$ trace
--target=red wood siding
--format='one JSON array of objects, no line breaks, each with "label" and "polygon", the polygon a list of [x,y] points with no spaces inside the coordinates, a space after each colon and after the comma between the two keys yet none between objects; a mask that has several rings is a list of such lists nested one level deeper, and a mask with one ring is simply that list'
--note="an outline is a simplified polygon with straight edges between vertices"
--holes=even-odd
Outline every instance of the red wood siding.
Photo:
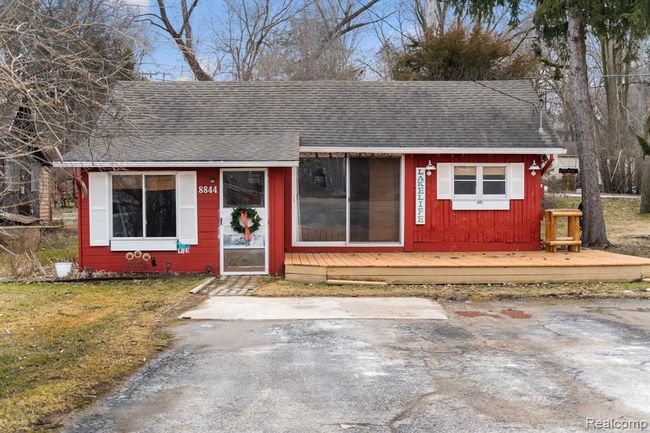
[{"label": "red wood siding", "polygon": [[404,247],[398,247],[345,247],[308,247],[291,245],[292,226],[292,180],[288,169],[285,178],[285,243],[287,252],[347,252],[442,251],[487,251],[510,250],[538,250],[540,246],[540,232],[539,225],[542,217],[541,200],[543,192],[539,173],[534,177],[525,169],[525,200],[511,200],[511,209],[506,211],[452,211],[451,200],[437,200],[436,175],[427,176],[426,225],[415,226],[415,167],[425,167],[430,159],[434,165],[439,162],[455,163],[459,162],[494,163],[524,162],[526,168],[535,160],[540,164],[540,157],[527,155],[405,155],[404,192]]},{"label": "red wood siding", "polygon": [[[112,252],[109,247],[90,247],[89,242],[89,232],[88,197],[79,193],[79,263],[81,268],[119,272],[139,271],[150,272],[166,272],[166,262],[171,263],[170,272],[205,272],[210,265],[214,274],[219,274],[219,240],[218,235],[220,200],[220,190],[218,194],[197,194],[198,238],[198,245],[192,245],[189,254],[179,254],[175,251],[150,251],[151,255],[155,258],[157,266],[139,261],[126,261],[125,252]],[[268,185],[269,191],[269,274],[280,275],[284,269],[284,215],[285,205],[284,194],[285,168],[270,168]],[[219,170],[215,168],[197,168],[197,187],[211,185],[210,180],[214,179],[216,185],[219,185]],[[87,184],[88,179],[87,172],[82,172],[82,179]],[[174,171],[184,169],[168,169]]]},{"label": "red wood siding", "polygon": [[269,203],[269,273],[272,275],[282,275],[284,272],[284,243],[285,239],[284,232],[284,222],[285,202],[284,198],[285,192],[285,168],[270,168],[268,173]]},{"label": "red wood siding", "polygon": [[[511,200],[511,209],[507,211],[452,211],[450,200],[436,200],[436,175],[427,177],[427,205],[426,224],[418,227],[414,224],[415,190],[415,167],[425,167],[429,159],[435,164],[439,162],[455,163],[460,162],[523,162],[527,168],[535,158],[540,163],[539,157],[520,155],[407,155],[405,159],[404,188],[404,247],[291,247],[292,223],[292,172],[290,168],[269,168],[269,274],[278,276],[284,272],[284,252],[334,252],[457,251],[524,250],[538,250],[540,243],[539,224],[542,216],[541,201],[543,192],[539,174],[533,178],[526,169],[525,200]],[[166,272],[166,263],[171,263],[170,272],[205,272],[209,265],[216,275],[219,271],[219,194],[197,194],[198,245],[193,245],[189,254],[182,255],[174,251],[151,252],[157,263],[156,267],[140,262],[127,262],[124,252],[112,252],[109,247],[89,247],[88,198],[79,193],[79,258],[81,268],[121,272],[132,271]],[[210,184],[212,178],[218,184],[219,170],[214,168],[197,168],[197,186]],[[81,179],[87,183],[87,172],[81,171]]]},{"label": "red wood siding", "polygon": [[[156,268],[142,261],[126,261],[125,252],[111,251],[109,247],[93,247],[89,246],[88,203],[88,197],[80,195],[79,219],[80,265],[81,269],[90,268],[98,270],[121,272],[166,272],[166,262],[171,263],[170,272],[206,272],[208,265],[216,275],[219,271],[219,252],[218,233],[219,211],[219,194],[198,194],[197,198],[198,234],[198,245],[192,245],[188,254],[179,254],[175,251],[150,251],[157,264]],[[195,170],[197,174],[197,186],[204,185],[211,185],[210,180],[214,179],[216,186],[219,181],[219,173],[217,168],[200,168]],[[87,185],[88,177],[85,171],[82,175],[83,180]]]},{"label": "red wood siding", "polygon": [[[510,210],[496,211],[477,210],[473,211],[453,211],[451,200],[437,200],[436,173],[426,178],[426,225],[414,225],[414,218],[408,217],[407,225],[413,233],[413,249],[417,251],[475,251],[508,250],[536,250],[540,248],[540,221],[542,217],[541,200],[543,192],[540,173],[533,177],[527,169],[535,159],[540,164],[540,157],[524,155],[415,155],[409,158],[414,161],[413,171],[406,174],[407,190],[414,190],[414,167],[425,167],[430,159],[434,165],[440,163],[460,163],[464,162],[479,163],[498,163],[525,162],[525,198],[521,200],[510,200]],[[414,209],[414,197],[406,196],[406,209]]]}]

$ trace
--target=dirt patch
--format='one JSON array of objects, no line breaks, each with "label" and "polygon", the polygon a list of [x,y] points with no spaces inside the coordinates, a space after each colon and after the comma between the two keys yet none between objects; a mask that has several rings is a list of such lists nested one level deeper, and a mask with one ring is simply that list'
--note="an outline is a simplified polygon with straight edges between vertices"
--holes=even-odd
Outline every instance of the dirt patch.
[{"label": "dirt patch", "polygon": [[478,317],[491,317],[499,319],[502,318],[497,314],[496,314],[480,311],[466,310],[468,311],[456,311],[455,313],[460,316],[463,317],[473,318]]},{"label": "dirt patch", "polygon": [[501,314],[509,317],[515,319],[528,319],[532,317],[533,316],[520,310],[509,309],[505,309],[500,311]]}]

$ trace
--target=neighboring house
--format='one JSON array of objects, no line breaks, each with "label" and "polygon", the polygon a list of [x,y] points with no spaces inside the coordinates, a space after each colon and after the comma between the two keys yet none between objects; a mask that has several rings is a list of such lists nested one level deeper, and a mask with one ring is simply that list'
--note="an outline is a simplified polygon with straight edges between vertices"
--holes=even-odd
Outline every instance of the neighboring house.
[{"label": "neighboring house", "polygon": [[79,198],[80,267],[121,272],[131,270],[196,272],[282,274],[285,252],[470,251],[539,250],[542,188],[540,170],[550,155],[564,153],[556,134],[547,126],[540,132],[536,93],[528,81],[464,82],[262,82],[240,83],[172,82],[120,82],[112,96],[122,116],[105,116],[91,142],[64,155],[65,167],[76,167],[89,192]]},{"label": "neighboring house", "polygon": [[574,176],[578,174],[579,168],[579,163],[577,151],[577,144],[575,134],[572,128],[568,128],[556,131],[561,141],[562,145],[566,150],[566,153],[555,157],[555,161],[546,174],[547,177],[556,178],[560,178],[565,175],[569,175]]},{"label": "neighboring house", "polygon": [[37,220],[52,222],[52,173],[51,158],[48,151],[39,148],[33,144],[37,131],[31,110],[27,107],[5,104],[0,107],[0,153],[2,160],[0,167],[1,174],[0,189],[0,211],[3,215],[0,219],[0,225],[20,223],[22,216],[27,216]]}]

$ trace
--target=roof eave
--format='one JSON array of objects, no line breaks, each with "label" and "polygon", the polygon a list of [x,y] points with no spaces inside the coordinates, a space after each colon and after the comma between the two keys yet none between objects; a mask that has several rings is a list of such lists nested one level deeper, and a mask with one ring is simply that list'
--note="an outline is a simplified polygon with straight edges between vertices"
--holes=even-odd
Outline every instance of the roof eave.
[{"label": "roof eave", "polygon": [[301,146],[298,150],[302,153],[372,153],[395,154],[493,154],[497,153],[502,154],[531,154],[535,155],[546,154],[552,154],[557,155],[566,153],[566,149],[559,147],[492,147],[488,148],[470,147],[373,147],[321,146]]},{"label": "roof eave", "polygon": [[269,167],[298,167],[298,160],[294,161],[58,161],[53,163],[54,166],[60,168],[158,168],[162,167],[167,168],[213,167],[218,168],[241,167],[258,167],[262,168]]}]

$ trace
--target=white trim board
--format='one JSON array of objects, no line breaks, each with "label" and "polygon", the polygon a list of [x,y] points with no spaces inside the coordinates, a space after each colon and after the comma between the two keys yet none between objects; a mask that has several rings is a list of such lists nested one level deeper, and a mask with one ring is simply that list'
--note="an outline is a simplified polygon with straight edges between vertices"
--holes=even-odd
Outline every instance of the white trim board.
[{"label": "white trim board", "polygon": [[[563,148],[541,148],[507,147],[482,148],[474,147],[381,147],[301,146],[298,152],[305,153],[379,153],[400,155],[405,154],[523,154],[540,155],[545,154],[564,155],[568,151]],[[236,168],[279,167],[298,167],[299,161],[277,161],[271,160],[269,161],[112,161],[108,162],[92,161],[54,161],[53,165],[60,168],[71,167],[105,168],[156,167],[213,167]]]},{"label": "white trim board", "polygon": [[60,168],[153,168],[191,168],[204,167],[227,168],[240,168],[244,169],[249,168],[284,167],[298,167],[299,161],[113,161],[109,162],[89,161],[54,161],[53,166]]},{"label": "white trim board", "polygon": [[490,148],[468,147],[371,147],[367,147],[305,146],[300,146],[299,151],[302,153],[373,153],[396,154],[530,154],[534,155],[549,154],[566,154],[566,149],[562,148],[536,148],[514,147],[496,147]]}]

